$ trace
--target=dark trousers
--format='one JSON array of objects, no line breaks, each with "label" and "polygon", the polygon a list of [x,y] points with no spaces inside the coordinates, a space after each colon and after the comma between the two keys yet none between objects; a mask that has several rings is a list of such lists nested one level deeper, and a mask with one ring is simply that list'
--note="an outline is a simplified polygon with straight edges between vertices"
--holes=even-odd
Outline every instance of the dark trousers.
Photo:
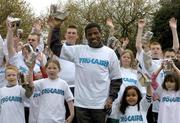
[{"label": "dark trousers", "polygon": [[29,119],[29,107],[25,107],[24,110],[25,115],[25,119],[26,123],[28,123]]},{"label": "dark trousers", "polygon": [[152,103],[148,110],[147,115],[147,119],[148,123],[157,123],[158,115],[158,113],[154,112],[152,112]]},{"label": "dark trousers", "polygon": [[89,109],[85,108],[75,107],[77,122],[80,123],[105,123],[106,119],[106,114],[104,110],[105,109]]}]

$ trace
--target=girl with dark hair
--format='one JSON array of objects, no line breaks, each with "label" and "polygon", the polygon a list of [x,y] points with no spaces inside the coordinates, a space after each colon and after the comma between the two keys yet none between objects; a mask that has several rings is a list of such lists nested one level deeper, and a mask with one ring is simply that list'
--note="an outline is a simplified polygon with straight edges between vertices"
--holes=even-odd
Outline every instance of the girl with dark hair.
[{"label": "girl with dark hair", "polygon": [[[173,72],[168,72],[165,76],[162,86],[157,87],[156,92],[159,98],[155,98],[158,99],[160,101],[159,108],[158,119],[158,123],[178,123],[180,120],[180,105],[179,107],[180,101],[180,76]],[[153,81],[152,85],[153,84],[157,81]],[[158,85],[157,82],[156,85]]]},{"label": "girl with dark hair", "polygon": [[136,123],[147,123],[147,121],[146,117],[148,109],[151,103],[151,98],[152,92],[151,87],[149,84],[147,87],[147,91],[146,96],[142,98],[140,90],[135,86],[128,86],[126,87],[124,92],[120,103],[120,106],[119,111],[120,109],[119,122],[121,123],[125,123],[132,121]]}]

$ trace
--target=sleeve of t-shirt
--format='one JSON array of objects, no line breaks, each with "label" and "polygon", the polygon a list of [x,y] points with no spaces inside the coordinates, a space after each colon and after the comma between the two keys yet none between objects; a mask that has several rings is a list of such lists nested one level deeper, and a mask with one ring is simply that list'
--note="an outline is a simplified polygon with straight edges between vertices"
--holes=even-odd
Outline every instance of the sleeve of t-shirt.
[{"label": "sleeve of t-shirt", "polygon": [[109,71],[110,79],[111,80],[120,79],[121,78],[120,69],[120,62],[117,57],[115,53],[113,52],[112,52],[110,58],[110,60],[109,63],[110,61],[109,68],[110,73]]},{"label": "sleeve of t-shirt", "polygon": [[64,95],[65,99],[67,102],[73,100],[74,98],[72,93],[67,83],[65,83],[65,91]]},{"label": "sleeve of t-shirt", "polygon": [[61,58],[68,61],[74,62],[76,53],[76,47],[78,46],[74,45],[76,46],[68,46],[65,44],[63,44],[61,51],[60,58]]},{"label": "sleeve of t-shirt", "polygon": [[152,101],[151,96],[145,95],[140,102],[141,107],[143,111],[148,111],[148,110],[150,106]]},{"label": "sleeve of t-shirt", "polygon": [[38,79],[40,80],[33,81],[34,85],[34,90],[37,91],[41,91],[41,83],[46,79]]}]

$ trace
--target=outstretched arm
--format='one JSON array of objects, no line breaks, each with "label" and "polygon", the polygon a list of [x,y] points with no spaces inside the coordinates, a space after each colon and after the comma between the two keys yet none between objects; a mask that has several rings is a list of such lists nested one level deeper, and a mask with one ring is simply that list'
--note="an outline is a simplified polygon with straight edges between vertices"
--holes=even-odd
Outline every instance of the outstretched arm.
[{"label": "outstretched arm", "polygon": [[52,17],[49,17],[48,22],[50,29],[48,37],[48,44],[50,48],[53,53],[54,54],[59,57],[60,55],[61,50],[62,46],[62,44],[60,38],[60,26],[62,22],[61,20],[58,20]]},{"label": "outstretched arm", "polygon": [[140,53],[142,50],[142,35],[145,24],[145,20],[144,19],[140,19],[138,22],[138,31],[136,39],[136,48],[138,53]]},{"label": "outstretched arm", "polygon": [[176,51],[178,51],[179,47],[179,41],[177,31],[177,21],[174,17],[169,20],[169,25],[171,29],[173,38],[173,47],[172,48]]},{"label": "outstretched arm", "polygon": [[14,32],[16,29],[16,24],[14,24],[10,22],[8,20],[6,21],[7,31],[7,37],[6,35],[7,45],[8,53],[9,57],[11,57],[15,55],[16,51],[14,46],[13,35],[14,37]]}]

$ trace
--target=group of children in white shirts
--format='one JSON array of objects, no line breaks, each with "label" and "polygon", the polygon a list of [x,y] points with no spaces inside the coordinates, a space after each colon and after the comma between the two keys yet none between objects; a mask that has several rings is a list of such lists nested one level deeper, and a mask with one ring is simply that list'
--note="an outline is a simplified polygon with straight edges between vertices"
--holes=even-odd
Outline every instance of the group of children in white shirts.
[{"label": "group of children in white shirts", "polygon": [[[28,82],[24,85],[18,85],[18,77],[19,71],[14,65],[10,65],[5,68],[5,79],[8,81],[5,87],[0,88],[0,123],[25,123],[24,112],[24,103],[29,102],[30,106],[30,110],[29,123],[62,123],[66,122],[68,123],[72,122],[74,115],[73,95],[72,94],[67,83],[63,80],[58,75],[61,69],[59,61],[55,60],[49,60],[46,65],[46,71],[48,78],[37,80],[33,82],[33,69],[29,67],[29,77]],[[136,123],[147,123],[146,117],[147,113],[149,107],[152,102],[152,89],[151,84],[157,85],[156,87],[152,86],[155,91],[155,93],[160,97],[156,99],[160,100],[159,109],[158,123],[178,123],[180,120],[179,116],[180,114],[180,109],[179,105],[180,101],[180,84],[179,75],[175,74],[174,72],[170,72],[165,75],[162,86],[158,84],[154,81],[148,84],[146,88],[146,93],[144,97],[142,97],[140,89],[134,85],[129,85],[125,86],[120,98],[119,97],[117,103],[114,103],[110,117],[112,118],[112,122],[127,123],[131,122]],[[64,101],[68,103],[69,111],[70,109],[70,116],[65,120],[65,110]],[[159,73],[157,71],[155,78]]]}]

